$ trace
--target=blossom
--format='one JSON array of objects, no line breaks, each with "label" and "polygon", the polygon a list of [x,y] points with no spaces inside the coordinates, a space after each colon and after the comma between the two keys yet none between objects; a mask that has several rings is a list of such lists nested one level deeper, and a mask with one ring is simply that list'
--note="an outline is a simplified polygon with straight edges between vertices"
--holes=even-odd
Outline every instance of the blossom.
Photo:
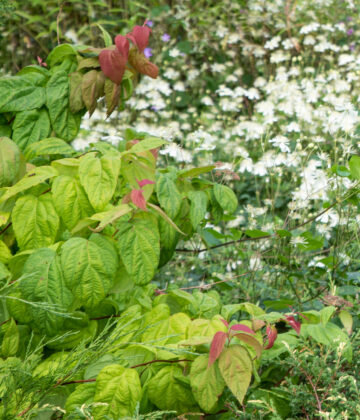
[{"label": "blossom", "polygon": [[161,36],[163,37],[161,38],[163,42],[167,42],[170,41],[171,38],[169,34],[165,33]]}]

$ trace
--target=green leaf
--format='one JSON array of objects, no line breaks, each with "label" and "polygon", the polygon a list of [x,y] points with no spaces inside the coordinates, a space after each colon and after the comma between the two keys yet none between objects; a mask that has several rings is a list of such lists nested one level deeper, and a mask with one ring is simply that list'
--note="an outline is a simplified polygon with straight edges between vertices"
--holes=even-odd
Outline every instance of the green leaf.
[{"label": "green leaf", "polygon": [[180,193],[171,177],[166,174],[160,174],[157,180],[156,185],[157,196],[161,206],[169,216],[172,220],[176,217],[179,212],[181,204],[182,199]]},{"label": "green leaf", "polygon": [[[82,85],[83,75],[78,72],[74,72],[70,74],[70,98],[69,96],[70,109],[72,113],[76,113],[83,109],[85,105],[84,104],[82,96]],[[90,60],[92,59],[88,59],[86,60]]]},{"label": "green leaf", "polygon": [[336,310],[336,307],[332,306],[326,306],[319,312],[320,316],[320,319],[321,323],[326,324],[327,324],[332,316]]},{"label": "green leaf", "polygon": [[191,191],[189,194],[189,198],[191,202],[190,211],[190,219],[193,226],[194,230],[196,230],[202,220],[204,220],[206,213],[208,201],[208,198],[206,193],[202,191]]},{"label": "green leaf", "polygon": [[95,157],[93,153],[89,153],[82,158],[79,167],[79,173],[80,181],[85,190],[94,209],[100,211],[108,204],[114,194],[118,179],[120,167],[120,160],[117,156],[105,155],[100,158]]},{"label": "green leaf", "polygon": [[50,68],[54,66],[56,64],[63,61],[65,58],[70,57],[75,57],[77,53],[75,49],[72,45],[68,44],[62,44],[57,46],[51,51],[46,60],[47,63]]},{"label": "green leaf", "polygon": [[214,194],[217,201],[222,208],[224,210],[230,213],[230,214],[234,213],[237,208],[238,204],[238,201],[235,194],[234,193],[230,188],[224,185],[220,184],[214,184]]},{"label": "green leaf", "polygon": [[20,290],[25,300],[32,302],[44,303],[42,306],[33,304],[31,306],[31,311],[35,322],[36,328],[46,332],[49,336],[56,335],[62,327],[67,315],[67,311],[73,301],[73,297],[69,289],[66,287],[61,269],[60,260],[55,251],[48,248],[43,248],[34,252],[28,259],[25,264],[23,272],[24,279],[20,281]]},{"label": "green leaf", "polygon": [[56,177],[52,185],[52,191],[55,208],[69,230],[73,229],[81,219],[91,215],[93,213],[93,209],[83,188],[77,179],[65,175],[61,175]]},{"label": "green leaf", "polygon": [[24,191],[45,181],[50,178],[54,177],[58,175],[58,171],[50,166],[42,166],[40,167],[36,167],[25,175],[21,180],[11,187],[5,188],[5,192],[0,199],[0,203],[4,202],[8,199],[14,196],[19,193]]},{"label": "green leaf", "polygon": [[119,226],[119,231],[117,235],[117,242],[121,258],[125,266],[126,270],[135,280],[136,284],[142,285],[146,284],[153,278],[159,262],[160,252],[160,240],[157,226],[149,220],[135,219],[133,221],[124,223]]},{"label": "green leaf", "polygon": [[112,223],[123,216],[133,211],[132,207],[127,204],[120,204],[109,211],[93,214],[89,219],[93,221],[98,221],[100,222],[96,229],[90,229],[94,232],[99,232],[103,230],[106,226]]},{"label": "green leaf", "polygon": [[209,356],[207,355],[200,355],[191,363],[190,380],[191,388],[197,401],[202,409],[207,412],[211,412],[215,407],[219,397],[222,393],[224,389],[225,383],[221,375],[217,362],[214,363],[208,368]]},{"label": "green leaf", "polygon": [[66,72],[61,69],[52,75],[46,87],[46,105],[48,109],[52,127],[55,132],[56,136],[69,142],[75,138],[78,132],[80,125],[80,115],[72,113],[69,106],[69,97],[70,93],[68,76]]},{"label": "green leaf", "polygon": [[101,96],[103,96],[104,92],[105,76],[103,72],[95,70],[90,70],[83,76],[82,81],[81,88],[82,94],[82,98],[90,116],[92,115],[96,108],[97,103],[97,99]]},{"label": "green leaf", "polygon": [[112,45],[113,44],[112,39],[110,35],[103,26],[98,23],[96,23],[96,24],[101,31],[102,33],[102,37],[104,41],[105,47],[108,47]]},{"label": "green leaf", "polygon": [[154,137],[148,137],[132,146],[126,153],[137,153],[150,150],[155,149],[163,145],[169,143],[165,140],[160,138]]},{"label": "green leaf", "polygon": [[167,215],[161,208],[151,203],[147,203],[147,205],[156,211],[156,213],[160,215],[162,219],[163,220],[174,230],[183,235],[185,235],[177,226]]},{"label": "green leaf", "polygon": [[242,404],[245,395],[250,384],[252,372],[253,369],[251,360],[246,349],[239,345],[233,345],[225,349],[224,349],[219,358],[219,368],[222,376],[226,384],[241,404]]},{"label": "green leaf", "polygon": [[65,408],[68,413],[73,412],[77,408],[79,408],[84,405],[87,405],[93,402],[96,386],[96,382],[92,383],[87,383],[78,385],[72,393],[68,397],[66,401]]},{"label": "green leaf", "polygon": [[339,314],[339,317],[345,329],[350,336],[352,332],[353,322],[353,318],[351,314],[347,311],[345,310],[341,310]]},{"label": "green leaf", "polygon": [[106,106],[107,110],[106,114],[107,116],[111,115],[111,114],[117,106],[119,102],[120,94],[121,90],[120,86],[113,82],[108,78],[106,78],[104,88]]},{"label": "green leaf", "polygon": [[23,151],[31,144],[36,142],[41,139],[46,138],[50,134],[51,130],[50,121],[48,113],[46,108],[43,108],[34,110],[18,112],[15,117],[13,125],[13,132],[12,136],[13,140],[20,148]]},{"label": "green leaf", "polygon": [[0,137],[0,187],[9,187],[25,174],[26,168],[26,163],[24,158],[18,146],[10,139],[6,137]]},{"label": "green leaf", "polygon": [[101,405],[97,406],[94,410],[95,419],[101,419],[107,416],[118,419],[133,415],[136,405],[140,401],[142,392],[139,375],[135,369],[127,369],[120,365],[114,364],[115,365],[106,366],[99,374],[96,381],[96,389],[94,398],[94,402],[102,403],[106,403],[106,406]]},{"label": "green leaf", "polygon": [[0,113],[9,112],[27,111],[32,109],[41,108],[45,102],[45,88],[34,85],[26,79],[26,76],[12,76],[0,78],[0,91],[2,94],[0,98]]},{"label": "green leaf", "polygon": [[8,247],[1,239],[0,241],[0,262],[6,264],[7,264],[10,259],[12,256],[12,255],[9,248]]},{"label": "green leaf", "polygon": [[6,358],[8,357],[15,356],[19,348],[19,343],[20,339],[19,330],[13,318],[9,323],[5,324],[5,328],[6,328],[2,343],[1,350],[2,357]]},{"label": "green leaf", "polygon": [[215,165],[211,165],[203,167],[189,169],[185,169],[178,172],[178,178],[192,178],[202,174],[205,173],[212,171],[215,167]]},{"label": "green leaf", "polygon": [[173,365],[164,367],[154,376],[150,380],[147,385],[148,394],[150,401],[162,410],[175,410],[179,413],[190,411],[196,404],[191,390],[189,385],[186,384],[186,379],[183,375],[181,366]]},{"label": "green leaf", "polygon": [[111,288],[118,265],[116,255],[105,248],[101,247],[93,241],[91,241],[81,238],[72,238],[63,244],[61,251],[61,263],[66,284],[72,292],[78,301],[80,306],[82,305],[88,308],[94,308],[104,299]]},{"label": "green leaf", "polygon": [[251,238],[258,238],[266,236],[267,236],[271,235],[267,232],[255,229],[256,230],[247,230],[246,229],[245,234]]},{"label": "green leaf", "polygon": [[55,137],[49,137],[28,146],[25,151],[25,155],[28,160],[32,159],[35,157],[45,155],[70,154],[68,155],[74,154],[74,149],[63,140]]},{"label": "green leaf", "polygon": [[19,248],[22,250],[34,249],[48,246],[54,243],[60,223],[59,218],[54,207],[51,194],[45,194],[38,197],[31,194],[20,197],[17,201],[12,214],[13,227]]},{"label": "green leaf", "polygon": [[352,177],[356,180],[360,180],[360,156],[352,156],[349,162],[350,172]]}]

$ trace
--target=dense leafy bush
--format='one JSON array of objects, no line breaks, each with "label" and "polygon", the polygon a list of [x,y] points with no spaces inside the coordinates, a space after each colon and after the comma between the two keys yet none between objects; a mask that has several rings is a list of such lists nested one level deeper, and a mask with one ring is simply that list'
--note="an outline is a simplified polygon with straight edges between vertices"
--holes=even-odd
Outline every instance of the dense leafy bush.
[{"label": "dense leafy bush", "polygon": [[[358,411],[358,292],[358,190],[360,176],[357,139],[359,120],[357,109],[359,90],[356,4],[329,0],[292,2],[251,0],[247,2],[181,1],[171,5],[164,1],[143,3],[125,2],[122,10],[114,10],[111,2],[46,2],[31,0],[21,11],[14,1],[12,14],[1,20],[1,46],[16,45],[17,54],[1,67],[14,70],[49,54],[47,59],[0,80],[0,120],[1,139],[0,196],[0,269],[2,285],[1,368],[2,417],[55,418],[200,418],[205,414],[211,418],[356,418]],[[125,37],[132,26],[148,16],[151,20]],[[92,47],[56,43],[73,38]],[[49,17],[51,26],[36,14],[40,6]],[[157,76],[157,68],[147,58],[160,66],[160,76],[152,80],[137,73]],[[150,49],[146,44],[150,26],[154,35]],[[121,35],[112,40],[105,28]]]}]

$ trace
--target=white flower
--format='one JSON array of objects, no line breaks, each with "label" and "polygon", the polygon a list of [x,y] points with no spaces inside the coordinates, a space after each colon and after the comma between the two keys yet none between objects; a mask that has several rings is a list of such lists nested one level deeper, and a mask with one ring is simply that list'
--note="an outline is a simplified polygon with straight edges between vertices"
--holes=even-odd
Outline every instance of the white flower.
[{"label": "white flower", "polygon": [[192,156],[190,152],[182,148],[175,143],[170,143],[172,144],[167,145],[164,149],[160,150],[160,154],[172,156],[176,161],[180,162],[184,162],[188,163],[192,162]]},{"label": "white flower", "polygon": [[181,53],[180,52],[175,46],[174,48],[172,48],[169,52],[170,57],[175,58],[179,56],[180,56]]},{"label": "white flower", "polygon": [[285,136],[279,135],[269,140],[269,142],[273,144],[275,147],[279,147],[282,153],[288,153],[290,152],[290,148],[288,147],[289,143],[289,138],[288,140]]},{"label": "white flower", "polygon": [[277,36],[273,38],[265,43],[264,48],[271,50],[278,48],[281,38],[280,36]]},{"label": "white flower", "polygon": [[291,238],[290,243],[294,245],[307,245],[308,243],[307,239],[301,236],[299,236]]}]

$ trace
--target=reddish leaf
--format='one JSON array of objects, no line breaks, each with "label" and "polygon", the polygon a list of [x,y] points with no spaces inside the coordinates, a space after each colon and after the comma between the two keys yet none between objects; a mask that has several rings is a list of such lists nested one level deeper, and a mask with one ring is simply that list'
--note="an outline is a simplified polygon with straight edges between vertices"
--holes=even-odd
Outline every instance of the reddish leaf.
[{"label": "reddish leaf", "polygon": [[141,180],[136,180],[138,184],[140,187],[141,188],[146,185],[151,184],[155,184],[155,182],[148,179],[145,179]]},{"label": "reddish leaf", "polygon": [[127,62],[127,58],[120,54],[117,49],[111,49],[107,48],[109,49],[104,49],[100,52],[99,56],[99,60],[101,68],[104,74],[112,81],[117,84],[120,84],[125,71],[125,67]]},{"label": "reddish leaf", "polygon": [[265,349],[269,349],[274,346],[273,345],[277,337],[277,331],[275,327],[273,326],[267,326],[266,331],[267,336],[268,340],[268,343]]},{"label": "reddish leaf", "polygon": [[221,318],[220,321],[228,328],[229,325],[227,321],[226,320]]},{"label": "reddish leaf", "polygon": [[255,349],[257,357],[258,358],[260,358],[262,351],[263,347],[262,346],[257,339],[252,336],[245,333],[240,333],[233,335],[245,343],[251,346]]},{"label": "reddish leaf", "polygon": [[227,337],[227,333],[220,331],[215,334],[211,343],[210,349],[208,366],[210,367],[217,359],[220,355],[224,347]]},{"label": "reddish leaf", "polygon": [[140,73],[143,74],[147,75],[152,78],[157,78],[159,71],[158,67],[153,63],[150,62],[141,52],[137,50],[132,48],[129,53],[129,62],[134,69]]},{"label": "reddish leaf", "polygon": [[115,44],[119,53],[127,59],[129,52],[129,48],[130,46],[127,38],[121,35],[117,35],[115,38]]},{"label": "reddish leaf", "polygon": [[262,320],[257,319],[253,319],[252,322],[252,326],[254,331],[258,331],[259,330],[264,326],[266,325],[264,321]]},{"label": "reddish leaf", "polygon": [[143,195],[143,194],[142,190],[133,189],[131,192],[131,200],[136,206],[145,211],[146,211],[146,201]]},{"label": "reddish leaf", "polygon": [[131,32],[126,35],[127,38],[131,40],[133,44],[137,47],[140,52],[143,52],[146,47],[147,47],[149,38],[151,31],[151,29],[147,26],[135,26]]},{"label": "reddish leaf", "polygon": [[106,78],[104,89],[106,106],[107,108],[107,116],[111,115],[111,114],[118,105],[119,104],[120,96],[120,86],[117,84],[113,82],[108,78]]},{"label": "reddish leaf", "polygon": [[252,329],[247,326],[243,324],[235,324],[230,327],[230,330],[236,331],[240,331],[252,334],[256,334],[255,333]]},{"label": "reddish leaf", "polygon": [[301,328],[301,324],[298,320],[297,322],[293,316],[287,316],[285,315],[286,320],[292,328],[296,331],[299,336]]},{"label": "reddish leaf", "polygon": [[159,148],[155,148],[157,149],[151,149],[150,151],[156,160],[158,158],[158,154]]}]

